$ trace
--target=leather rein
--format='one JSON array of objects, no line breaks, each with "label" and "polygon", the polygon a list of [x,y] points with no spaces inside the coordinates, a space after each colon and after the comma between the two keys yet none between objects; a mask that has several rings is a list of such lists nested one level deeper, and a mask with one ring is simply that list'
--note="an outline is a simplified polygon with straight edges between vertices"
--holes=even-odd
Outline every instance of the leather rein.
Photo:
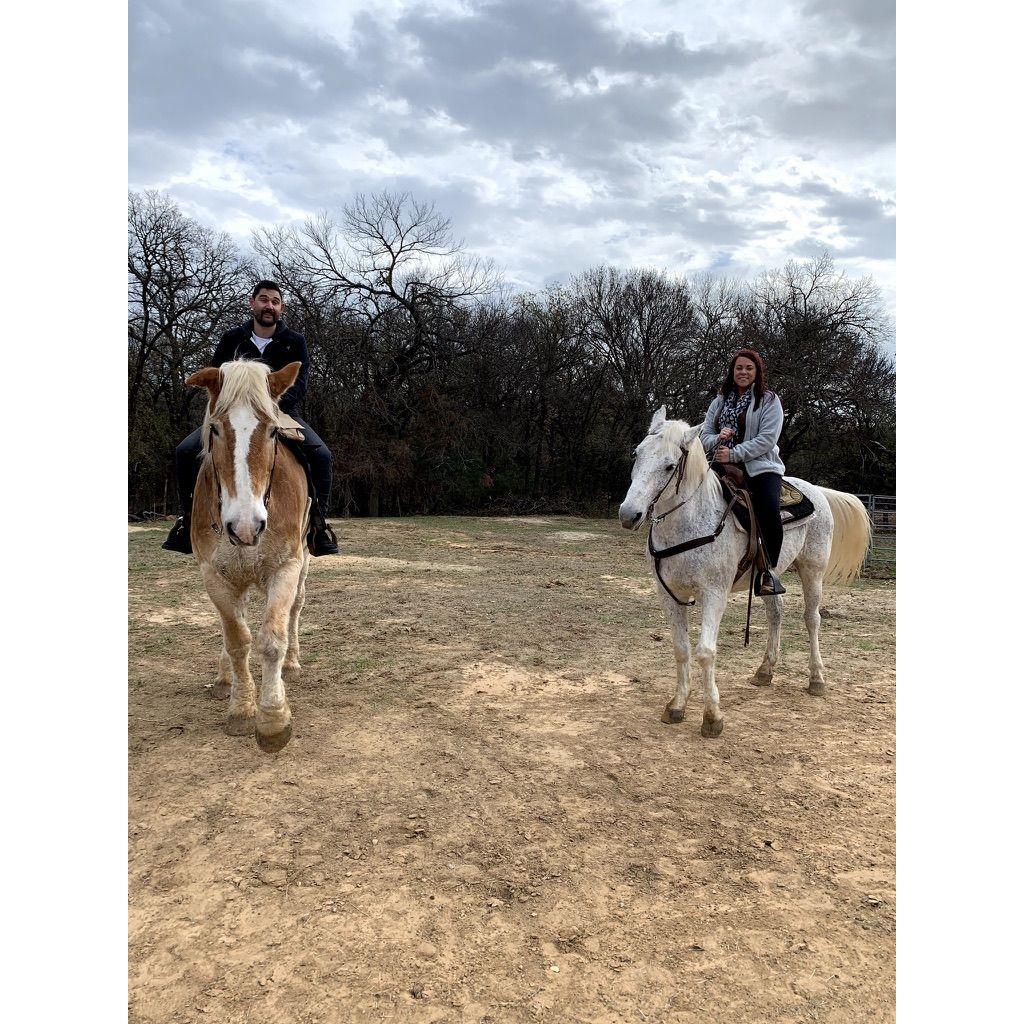
[{"label": "leather rein", "polygon": [[734,490],[713,533],[660,549],[655,548],[653,538],[654,528],[670,515],[688,503],[699,491],[703,485],[703,479],[690,495],[662,514],[654,516],[654,507],[675,479],[675,493],[678,494],[682,481],[682,474],[690,451],[684,450],[672,476],[668,480],[648,507],[647,515],[651,522],[651,529],[648,536],[648,550],[654,561],[655,572],[660,584],[678,606],[688,607],[695,604],[695,597],[685,602],[679,599],[665,581],[661,573],[660,562],[664,559],[713,543],[721,533],[728,517],[739,496]]}]

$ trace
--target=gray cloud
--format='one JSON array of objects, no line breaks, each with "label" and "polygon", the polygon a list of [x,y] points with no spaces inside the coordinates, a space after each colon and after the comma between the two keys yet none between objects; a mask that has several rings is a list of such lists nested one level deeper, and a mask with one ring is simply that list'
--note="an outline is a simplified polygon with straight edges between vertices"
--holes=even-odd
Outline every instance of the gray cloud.
[{"label": "gray cloud", "polygon": [[[892,203],[877,196],[890,192],[895,110],[893,5],[862,0],[807,0],[792,38],[781,38],[774,24],[744,17],[744,35],[707,32],[700,3],[664,6],[658,31],[641,31],[606,7],[620,0],[470,0],[459,10],[403,0],[396,9],[362,3],[341,31],[332,25],[308,26],[261,1],[208,3],[201,0],[134,0],[129,10],[130,182],[134,188],[164,186],[188,211],[216,226],[272,222],[342,205],[358,191],[405,190],[438,203],[470,245],[505,263],[510,280],[528,287],[563,278],[601,261],[659,262],[669,269],[746,271],[760,260],[803,255],[838,231],[845,247],[836,255],[856,271],[859,260],[892,261],[895,241]],[[845,192],[826,184],[829,179],[856,182]]]},{"label": "gray cloud", "polygon": [[894,40],[896,25],[896,0],[812,0],[805,7],[806,14],[818,19],[823,27],[834,30],[839,26],[843,26],[856,34],[859,42],[868,45],[890,45]]},{"label": "gray cloud", "polygon": [[196,135],[225,125],[242,125],[252,119],[273,123],[289,116],[303,119],[337,109],[359,96],[364,84],[345,51],[326,39],[293,29],[260,4],[209,3],[198,0],[137,0],[129,7],[129,124],[131,129]]},{"label": "gray cloud", "polygon": [[[895,214],[894,204],[887,198],[868,193],[852,193],[844,192],[820,180],[809,180],[792,187],[780,186],[774,191],[808,199],[817,213],[839,228],[844,241],[843,255],[882,259],[894,259],[896,243]],[[804,238],[795,249],[799,255],[814,254],[829,246],[820,238]]]},{"label": "gray cloud", "polygon": [[762,50],[755,46],[723,45],[689,50],[682,33],[671,31],[658,40],[624,37],[616,31],[598,6],[573,0],[498,0],[477,5],[467,14],[416,9],[398,20],[397,28],[413,37],[428,67],[442,71],[483,71],[502,61],[550,63],[571,82],[586,78],[598,70],[695,79],[752,61]]}]

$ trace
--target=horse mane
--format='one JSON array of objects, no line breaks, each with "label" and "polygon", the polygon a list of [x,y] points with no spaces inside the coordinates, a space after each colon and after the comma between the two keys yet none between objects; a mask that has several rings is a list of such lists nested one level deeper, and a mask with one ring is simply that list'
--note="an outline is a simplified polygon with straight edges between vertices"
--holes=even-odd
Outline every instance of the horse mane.
[{"label": "horse mane", "polygon": [[[706,453],[698,433],[689,445],[680,490],[686,493],[694,493],[702,486],[706,487],[716,500],[723,496],[720,479],[716,473],[710,471]],[[692,426],[681,420],[668,420],[658,433],[663,437],[681,449],[683,448],[683,436]]]},{"label": "horse mane", "polygon": [[279,424],[280,410],[271,395],[266,381],[271,369],[265,364],[254,360],[239,359],[221,365],[221,387],[214,409],[208,402],[204,416],[202,431],[204,456],[209,450],[209,426],[212,415],[223,415],[240,405],[248,405],[255,415],[275,425]]}]

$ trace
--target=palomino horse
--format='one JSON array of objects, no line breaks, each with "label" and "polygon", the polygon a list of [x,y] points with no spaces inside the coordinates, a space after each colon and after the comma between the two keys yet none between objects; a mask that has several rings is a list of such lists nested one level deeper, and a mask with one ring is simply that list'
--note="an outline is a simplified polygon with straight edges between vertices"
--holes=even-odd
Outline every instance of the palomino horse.
[{"label": "palomino horse", "polygon": [[[661,576],[680,602],[695,598],[700,604],[701,631],[694,657],[704,680],[704,709],[701,736],[720,736],[724,725],[715,678],[716,643],[720,624],[730,591],[748,589],[749,574],[734,583],[735,574],[747,545],[747,537],[727,512],[721,481],[710,469],[699,435],[701,427],[667,419],[664,405],[653,417],[648,434],[636,449],[630,488],[618,512],[622,527],[637,530],[649,518],[659,549],[714,534],[721,523],[718,539],[661,561]],[[814,505],[814,514],[786,529],[777,571],[781,573],[792,564],[800,576],[804,594],[804,619],[810,638],[810,694],[821,696],[825,691],[823,665],[819,649],[820,605],[823,581],[846,582],[857,576],[870,542],[870,523],[862,503],[852,495],[818,487],[787,477]],[[681,723],[690,689],[690,651],[687,607],[673,599],[660,582],[658,592],[671,624],[677,669],[677,688],[662,717],[662,722]],[[782,597],[764,597],[769,628],[768,646],[762,663],[752,681],[756,685],[769,686],[779,655],[782,612]],[[678,488],[668,487],[679,469]],[[654,558],[647,554],[654,572]]]},{"label": "palomino horse", "polygon": [[[296,380],[301,364],[296,361],[273,373],[259,361],[237,361],[198,371],[185,383],[207,389],[209,398],[203,425],[203,461],[193,499],[191,540],[208,594],[222,617],[223,645],[213,696],[229,699],[226,732],[236,736],[255,734],[259,748],[271,753],[284,748],[291,736],[291,716],[281,671],[291,675],[300,671],[298,629],[309,559],[305,540],[309,505],[305,473],[294,456],[278,437],[292,430],[276,401]],[[253,586],[266,592],[266,608],[257,646],[262,660],[262,680],[258,703],[248,661],[252,636],[245,619],[245,597]]]}]

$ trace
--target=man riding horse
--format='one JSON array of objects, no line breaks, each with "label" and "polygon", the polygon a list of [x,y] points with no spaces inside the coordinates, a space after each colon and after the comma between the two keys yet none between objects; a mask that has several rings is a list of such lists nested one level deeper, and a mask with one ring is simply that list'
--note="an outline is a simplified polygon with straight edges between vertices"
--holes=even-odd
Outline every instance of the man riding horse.
[{"label": "man riding horse", "polygon": [[[325,521],[331,488],[332,458],[329,448],[304,420],[297,416],[295,411],[304,398],[308,385],[309,355],[304,336],[286,326],[282,317],[285,308],[281,288],[274,281],[262,280],[255,285],[249,301],[252,317],[250,321],[226,332],[222,337],[209,365],[215,368],[235,359],[250,359],[266,363],[274,372],[295,361],[302,363],[296,382],[279,399],[279,408],[298,422],[303,432],[302,450],[309,464],[317,502],[322,515],[314,517],[316,527],[310,549],[312,555],[338,554],[337,543]],[[192,553],[190,534],[193,495],[199,470],[202,451],[201,428],[197,428],[177,446],[175,453],[176,471],[181,514],[163,545],[165,549],[188,554]]]}]

